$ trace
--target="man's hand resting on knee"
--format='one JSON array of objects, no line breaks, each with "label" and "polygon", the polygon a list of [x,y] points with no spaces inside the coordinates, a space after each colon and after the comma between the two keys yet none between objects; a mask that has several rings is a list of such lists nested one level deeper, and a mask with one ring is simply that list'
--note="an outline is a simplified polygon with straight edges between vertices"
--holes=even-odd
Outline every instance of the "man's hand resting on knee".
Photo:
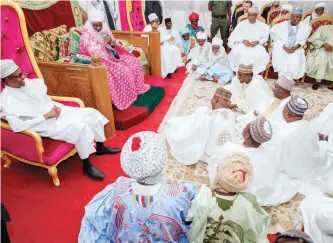
[{"label": "man's hand resting on knee", "polygon": [[49,112],[45,114],[44,115],[45,119],[59,118],[57,117],[59,117],[61,112],[61,108],[57,107],[58,106],[53,106],[52,110]]}]

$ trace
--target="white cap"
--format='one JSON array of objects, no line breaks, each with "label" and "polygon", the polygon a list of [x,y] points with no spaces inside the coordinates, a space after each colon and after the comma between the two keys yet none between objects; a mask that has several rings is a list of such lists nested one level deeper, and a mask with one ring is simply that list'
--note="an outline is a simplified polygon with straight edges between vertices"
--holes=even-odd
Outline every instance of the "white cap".
[{"label": "white cap", "polygon": [[13,60],[9,59],[3,59],[5,60],[1,60],[1,79],[5,78],[9,76],[19,69],[19,68]]},{"label": "white cap", "polygon": [[248,13],[254,13],[259,14],[259,12],[257,8],[255,7],[251,7],[250,9],[249,7]]},{"label": "white cap", "polygon": [[212,40],[212,45],[215,46],[222,46],[223,42],[220,38],[216,37],[215,36]]},{"label": "white cap", "polygon": [[326,7],[326,3],[320,2],[322,3],[317,3],[314,8],[316,9],[319,8],[325,8]]},{"label": "white cap", "polygon": [[198,40],[207,40],[207,34],[204,32],[198,32],[196,35]]},{"label": "white cap", "polygon": [[151,13],[148,17],[149,21],[151,22],[157,19],[159,19],[157,15],[155,13]]},{"label": "white cap", "polygon": [[93,10],[88,11],[88,21],[92,23],[95,23],[104,22],[104,12],[100,10],[96,9],[91,9]]},{"label": "white cap", "polygon": [[281,10],[283,11],[284,10],[289,12],[290,14],[292,12],[293,6],[290,4],[286,4],[282,6]]}]

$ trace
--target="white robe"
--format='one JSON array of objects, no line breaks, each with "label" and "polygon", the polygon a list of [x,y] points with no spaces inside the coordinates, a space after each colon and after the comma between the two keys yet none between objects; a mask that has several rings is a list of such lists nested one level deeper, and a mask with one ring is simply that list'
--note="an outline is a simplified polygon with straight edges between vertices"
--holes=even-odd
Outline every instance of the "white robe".
[{"label": "white robe", "polygon": [[304,49],[302,48],[305,44],[311,31],[311,27],[307,24],[301,21],[298,25],[298,30],[296,36],[296,42],[295,46],[299,43],[302,47],[298,49],[292,54],[288,54],[283,48],[284,45],[288,45],[288,39],[289,27],[290,21],[284,21],[284,22],[277,24],[270,29],[270,35],[273,41],[274,41],[272,55],[272,64],[275,72],[279,72],[279,75],[283,75],[288,77],[292,79],[298,79],[304,76],[305,70],[305,66],[306,62],[305,53]]},{"label": "white robe", "polygon": [[[159,33],[160,31],[161,51],[161,68],[162,78],[164,78],[169,74],[174,73],[177,68],[183,66],[180,49],[176,46],[167,42],[163,42],[166,38],[166,34],[160,26],[158,29]],[[144,28],[143,32],[151,32],[153,27],[149,24]]]},{"label": "white robe", "polygon": [[280,172],[280,166],[279,161],[275,159],[277,155],[275,150],[263,143],[259,148],[245,148],[244,146],[230,143],[226,143],[211,157],[208,163],[208,168],[210,183],[213,184],[216,174],[216,170],[219,163],[230,154],[234,152],[239,152],[249,156],[253,170],[253,180],[244,191],[252,194],[256,196],[258,203],[262,206],[275,206],[288,201],[297,193],[297,184],[287,178],[287,176]]},{"label": "white robe", "polygon": [[[75,145],[77,151],[81,159],[86,159],[91,154],[97,151],[93,145],[94,141],[101,142],[105,141],[104,126],[109,122],[101,113],[94,109],[90,108],[83,108],[69,107],[53,101],[47,94],[47,88],[42,79],[29,79],[25,78],[25,87],[17,88],[13,88],[6,86],[1,93],[2,105],[1,103],[2,115],[8,122],[14,132],[20,132],[26,129],[30,129],[36,132],[43,137],[48,137],[57,140],[61,140]],[[61,113],[59,117],[45,120],[44,115],[52,110],[53,106],[61,107]]]},{"label": "white robe", "polygon": [[[239,64],[253,64],[253,70],[255,74],[259,74],[266,69],[266,66],[269,62],[269,55],[263,45],[265,43],[268,41],[269,31],[269,26],[265,24],[258,20],[252,24],[247,20],[245,20],[239,23],[235,29],[231,34],[228,40],[228,46],[232,49],[229,55],[229,62],[230,66],[233,71],[238,71]],[[247,47],[242,43],[244,40],[253,41],[259,41],[258,45],[254,47]]]},{"label": "white robe", "polygon": [[198,66],[208,61],[209,50],[211,49],[211,43],[210,43],[206,41],[204,45],[202,47],[198,44],[197,44],[191,49],[189,54],[187,58],[187,60],[192,60],[186,65],[187,73],[189,73],[190,74],[196,72],[192,70],[193,65],[197,65]]},{"label": "white robe", "polygon": [[245,113],[253,112],[258,105],[263,101],[268,100],[272,98],[273,94],[266,81],[262,77],[258,75],[254,75],[253,78],[249,84],[241,83],[236,75],[232,80],[230,88],[232,95],[231,100],[233,104],[237,104],[238,108]]},{"label": "white robe", "polygon": [[195,112],[188,116],[171,118],[167,123],[164,132],[170,147],[170,151],[173,157],[182,164],[189,165],[195,164],[200,160],[207,162],[209,156],[213,155],[222,146],[224,136],[229,141],[236,143],[238,139],[235,134],[235,116],[230,110],[224,109],[212,110],[206,107],[199,107]]},{"label": "white robe", "polygon": [[174,27],[173,27],[170,29],[166,29],[166,27],[165,26],[161,26],[160,29],[161,32],[163,37],[163,41],[166,42],[172,37],[174,38],[174,40],[173,42],[169,42],[169,44],[171,44],[175,45],[179,47],[179,46],[181,43],[181,37],[179,33],[179,30]]}]

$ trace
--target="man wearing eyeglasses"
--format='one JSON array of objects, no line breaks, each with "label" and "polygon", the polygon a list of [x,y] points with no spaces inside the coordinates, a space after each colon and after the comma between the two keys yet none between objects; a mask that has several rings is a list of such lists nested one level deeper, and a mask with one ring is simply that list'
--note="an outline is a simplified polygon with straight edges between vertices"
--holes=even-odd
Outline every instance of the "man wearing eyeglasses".
[{"label": "man wearing eyeglasses", "polygon": [[[103,143],[105,141],[104,126],[109,122],[103,115],[96,110],[91,108],[80,108],[65,106],[52,100],[47,94],[47,88],[42,79],[31,79],[25,78],[21,69],[17,66],[12,59],[1,60],[1,81],[6,85],[0,94],[1,102],[1,117],[7,120],[13,132],[20,132],[26,129],[30,129],[36,132],[41,136],[64,141],[75,145],[77,151],[83,163],[83,172],[92,178],[97,179],[104,179],[104,173],[99,170],[90,163],[89,158],[90,154],[95,153],[99,155],[119,153],[121,149],[116,149],[105,147]],[[92,145],[96,140],[96,148]]]}]

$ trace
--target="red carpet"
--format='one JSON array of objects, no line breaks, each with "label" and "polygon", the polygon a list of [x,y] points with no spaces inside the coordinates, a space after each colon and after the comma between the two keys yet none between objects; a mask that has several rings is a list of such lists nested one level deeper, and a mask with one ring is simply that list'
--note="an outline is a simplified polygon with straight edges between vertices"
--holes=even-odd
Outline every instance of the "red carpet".
[{"label": "red carpet", "polygon": [[[94,195],[100,191],[107,185],[115,181],[115,179],[124,174],[120,168],[119,155],[113,155],[111,156],[91,157],[91,162],[107,174],[104,181],[100,182],[91,180],[82,173],[81,164],[77,155],[63,163],[58,167],[59,177],[61,182],[60,187],[53,186],[52,180],[46,170],[14,161],[10,169],[2,169],[1,173],[2,177],[2,201],[8,209],[12,220],[8,225],[8,230],[13,243],[73,243],[77,241],[81,221],[84,211],[84,207],[91,199]],[[121,147],[130,136],[137,132],[147,130],[152,131],[156,131],[181,86],[185,76],[185,69],[180,69],[173,79],[169,79],[165,80],[165,97],[149,117],[143,122],[130,128],[125,131],[118,131],[114,138],[108,139],[107,144],[109,145]]]}]

